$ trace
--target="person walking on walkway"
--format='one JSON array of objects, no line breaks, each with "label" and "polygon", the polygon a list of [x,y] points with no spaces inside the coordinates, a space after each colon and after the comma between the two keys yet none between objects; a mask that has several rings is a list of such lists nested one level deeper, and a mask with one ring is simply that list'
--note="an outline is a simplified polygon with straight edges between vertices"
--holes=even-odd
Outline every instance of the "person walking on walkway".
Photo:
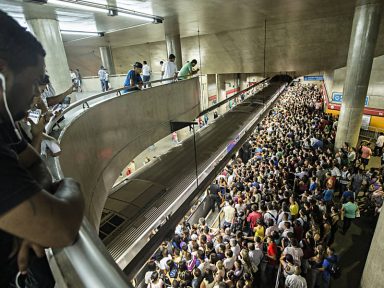
[{"label": "person walking on walkway", "polygon": [[150,81],[151,69],[149,65],[148,66],[147,61],[144,60],[143,63],[142,71],[143,79],[143,84],[144,88],[148,87],[149,89],[151,86],[151,84],[150,83],[146,83]]},{"label": "person walking on walkway", "polygon": [[105,92],[106,90],[106,79],[107,75],[106,75],[107,73],[103,66],[100,66],[100,68],[98,72],[98,76],[101,84],[102,92]]}]

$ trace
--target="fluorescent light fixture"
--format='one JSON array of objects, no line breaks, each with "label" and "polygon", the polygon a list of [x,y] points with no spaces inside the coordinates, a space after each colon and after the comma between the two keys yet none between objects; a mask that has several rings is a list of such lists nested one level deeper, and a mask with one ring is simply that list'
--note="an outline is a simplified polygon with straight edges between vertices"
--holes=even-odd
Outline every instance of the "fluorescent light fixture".
[{"label": "fluorescent light fixture", "polygon": [[71,2],[56,0],[49,0],[48,3],[49,4],[58,5],[63,7],[64,8],[79,9],[92,12],[99,12],[106,13],[108,12],[107,9],[96,7],[86,5],[81,3],[82,2],[77,3],[75,2]]},{"label": "fluorescent light fixture", "polygon": [[150,22],[153,22],[155,18],[150,16],[144,16],[137,14],[133,14],[118,10],[118,14],[119,16],[123,16],[129,18],[135,19],[142,20]]},{"label": "fluorescent light fixture", "polygon": [[146,14],[126,9],[122,9],[117,7],[105,5],[101,5],[101,4],[84,1],[66,0],[49,0],[48,3],[49,4],[61,6],[62,8],[79,9],[86,11],[99,12],[107,14],[109,16],[115,16],[119,15],[124,17],[136,19],[157,24],[163,22],[163,18],[158,16]]},{"label": "fluorescent light fixture", "polygon": [[88,35],[101,36],[99,35],[103,33],[102,32],[98,32],[84,31],[78,31],[64,30],[60,30],[61,34],[76,35]]}]

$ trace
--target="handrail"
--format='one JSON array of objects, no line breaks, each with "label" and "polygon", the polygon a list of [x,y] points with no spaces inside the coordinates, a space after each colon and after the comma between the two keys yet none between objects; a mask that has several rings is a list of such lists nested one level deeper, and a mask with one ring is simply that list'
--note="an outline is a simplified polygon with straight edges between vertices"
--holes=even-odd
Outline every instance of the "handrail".
[{"label": "handrail", "polygon": [[277,276],[275,284],[275,288],[279,288],[280,282],[281,270],[281,266],[282,266],[279,262],[279,267],[278,269]]},{"label": "handrail", "polygon": [[[123,77],[127,76],[127,73],[122,73],[118,74],[113,74],[109,75],[110,79],[112,77]],[[99,76],[95,75],[93,76],[84,76],[80,79],[99,79]],[[151,72],[151,75],[156,74],[161,74],[161,72]]]},{"label": "handrail", "polygon": [[217,227],[218,228],[220,228],[221,224],[222,217],[221,217],[224,212],[223,213],[223,208],[221,208],[218,214],[212,223],[211,228],[217,228],[215,227],[217,223],[218,224]]},{"label": "handrail", "polygon": [[206,109],[199,114],[198,117],[202,116],[207,113],[214,110],[224,104],[237,97],[238,97],[245,92],[246,92],[257,86],[262,83],[266,82],[269,78],[270,77],[268,77],[244,89],[233,95],[232,96],[225,99],[224,100],[217,103]]},{"label": "handrail", "polygon": [[[120,269],[106,249],[92,226],[84,216],[79,233],[78,240],[71,246],[60,249],[46,249],[46,252],[52,272],[55,275],[56,287],[86,287],[84,288],[104,287],[119,288],[124,287],[133,288],[122,270]],[[85,258],[89,261],[85,263]],[[65,274],[65,281],[63,276]]]}]

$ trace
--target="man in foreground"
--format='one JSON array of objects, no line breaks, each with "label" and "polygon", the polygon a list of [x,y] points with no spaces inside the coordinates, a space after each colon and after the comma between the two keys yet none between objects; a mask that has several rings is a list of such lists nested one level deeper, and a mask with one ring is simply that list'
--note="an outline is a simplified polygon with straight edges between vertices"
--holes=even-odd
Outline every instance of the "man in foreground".
[{"label": "man in foreground", "polygon": [[[0,287],[8,287],[14,280],[18,271],[26,275],[27,280],[30,274],[34,275],[39,287],[51,287],[52,283],[44,283],[46,274],[39,274],[40,265],[31,264],[35,258],[44,256],[44,247],[51,247],[58,248],[70,245],[74,242],[83,217],[84,205],[79,185],[74,180],[65,178],[58,182],[52,184],[52,178],[37,152],[22,138],[14,123],[24,117],[25,112],[29,109],[34,96],[39,95],[39,83],[44,75],[45,67],[44,60],[45,52],[40,43],[14,20],[5,13],[0,10],[0,180],[2,184],[0,190]],[[30,255],[31,247],[36,255]]]}]

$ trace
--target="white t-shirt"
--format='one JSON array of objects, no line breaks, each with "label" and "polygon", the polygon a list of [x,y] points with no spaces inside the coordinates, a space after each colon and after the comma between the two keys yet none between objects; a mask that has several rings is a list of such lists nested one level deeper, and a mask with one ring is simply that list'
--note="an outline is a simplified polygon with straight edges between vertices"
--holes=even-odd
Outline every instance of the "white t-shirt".
[{"label": "white t-shirt", "polygon": [[251,262],[252,263],[257,267],[260,263],[263,258],[264,255],[262,250],[258,248],[254,248],[256,249],[252,251],[249,251],[249,255]]},{"label": "white t-shirt", "polygon": [[151,281],[151,277],[154,271],[148,271],[145,273],[145,277],[144,281],[145,279],[145,284],[149,284]]},{"label": "white t-shirt", "polygon": [[229,205],[228,205],[223,208],[224,216],[224,221],[230,223],[232,223],[234,219],[236,210],[235,209],[235,208]]},{"label": "white t-shirt", "polygon": [[307,288],[307,283],[305,278],[300,275],[296,275],[295,274],[291,275],[287,275],[285,283],[286,287],[291,288]]},{"label": "white t-shirt", "polygon": [[383,147],[384,141],[384,135],[380,135],[377,140],[376,142],[376,146],[381,147]]},{"label": "white t-shirt", "polygon": [[167,264],[165,263],[169,260],[172,260],[172,258],[169,254],[167,257],[162,258],[159,262],[159,263],[158,267],[162,270],[167,270],[165,269],[169,268]]},{"label": "white t-shirt", "polygon": [[150,74],[151,70],[149,65],[145,64],[144,66],[143,64],[142,71],[143,76],[150,76]]},{"label": "white t-shirt", "polygon": [[286,247],[283,252],[284,255],[288,254],[292,255],[294,262],[295,265],[300,266],[301,266],[301,259],[303,256],[304,255],[302,249],[298,247]]},{"label": "white t-shirt", "polygon": [[224,267],[227,271],[232,269],[234,267],[234,263],[236,259],[237,258],[233,257],[231,258],[225,258],[223,261],[223,265]]},{"label": "white t-shirt", "polygon": [[[168,61],[163,64],[164,68],[164,72],[163,79],[170,78],[174,77],[176,72],[177,72],[177,67],[175,63],[173,62]],[[167,80],[166,83],[168,83],[172,82],[172,80]]]}]

